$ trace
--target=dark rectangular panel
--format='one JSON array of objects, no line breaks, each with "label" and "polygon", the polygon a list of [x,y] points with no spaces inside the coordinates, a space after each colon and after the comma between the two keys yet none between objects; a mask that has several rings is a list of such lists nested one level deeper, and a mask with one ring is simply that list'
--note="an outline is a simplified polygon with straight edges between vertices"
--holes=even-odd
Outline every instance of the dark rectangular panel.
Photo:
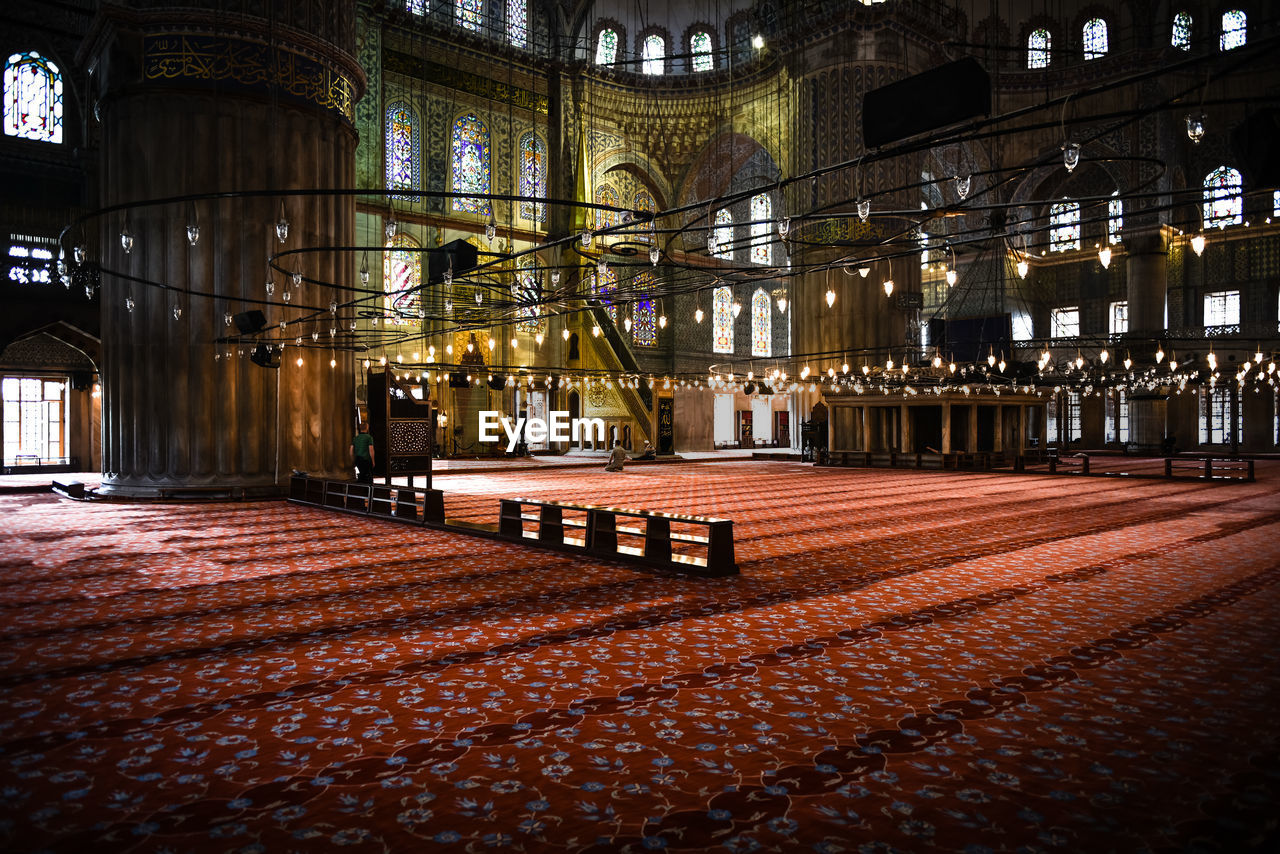
[{"label": "dark rectangular panel", "polygon": [[885,144],[973,118],[991,115],[991,85],[989,75],[973,57],[967,57],[874,90],[863,96],[863,130],[866,149],[877,148]]}]

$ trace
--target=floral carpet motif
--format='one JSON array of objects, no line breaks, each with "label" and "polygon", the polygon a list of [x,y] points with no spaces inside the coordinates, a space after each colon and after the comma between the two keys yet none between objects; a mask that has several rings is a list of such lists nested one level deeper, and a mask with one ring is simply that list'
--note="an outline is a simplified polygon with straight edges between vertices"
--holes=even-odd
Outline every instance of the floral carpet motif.
[{"label": "floral carpet motif", "polygon": [[733,518],[740,576],[699,579],[280,502],[181,505],[77,503],[46,495],[0,495],[0,847],[7,851],[650,851],[1275,851],[1280,783],[1280,465],[1260,462],[1254,485],[831,468],[767,462],[634,467],[619,475],[580,469],[439,476],[450,517],[496,521],[498,497],[516,495]]}]

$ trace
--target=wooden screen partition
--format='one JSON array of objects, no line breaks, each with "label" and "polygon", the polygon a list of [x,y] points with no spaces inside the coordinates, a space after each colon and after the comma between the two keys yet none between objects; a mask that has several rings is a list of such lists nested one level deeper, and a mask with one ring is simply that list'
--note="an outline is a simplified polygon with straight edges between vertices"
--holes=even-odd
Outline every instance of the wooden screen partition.
[{"label": "wooden screen partition", "polygon": [[435,433],[437,409],[429,399],[413,397],[413,388],[421,388],[425,394],[427,386],[419,386],[397,379],[389,366],[369,369],[366,382],[370,432],[374,440],[375,474],[390,481],[391,477],[426,475],[426,488],[432,488],[432,459],[435,449]]}]

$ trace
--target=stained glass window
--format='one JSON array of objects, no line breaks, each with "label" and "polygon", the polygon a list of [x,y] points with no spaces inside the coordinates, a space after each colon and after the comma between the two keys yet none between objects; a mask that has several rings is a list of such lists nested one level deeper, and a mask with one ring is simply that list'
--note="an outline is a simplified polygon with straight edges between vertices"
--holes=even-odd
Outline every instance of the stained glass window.
[{"label": "stained glass window", "polygon": [[606,310],[611,320],[616,324],[618,321],[617,308],[612,296],[617,289],[617,274],[613,268],[607,267],[602,279],[598,271],[591,274],[592,288],[592,293],[598,296],[602,305]]},{"label": "stained glass window", "polygon": [[656,346],[658,342],[657,335],[656,307],[652,295],[653,279],[652,274],[646,271],[639,274],[633,280],[633,287],[639,296],[634,305],[632,334],[634,343],[641,346]]},{"label": "stained glass window", "polygon": [[713,334],[713,353],[733,353],[733,332],[732,297],[731,288],[727,286],[721,286],[714,289],[712,308]]},{"label": "stained glass window", "polygon": [[1108,52],[1108,31],[1106,22],[1099,18],[1093,18],[1084,24],[1082,36],[1084,51],[1084,59],[1090,60],[1102,57]]},{"label": "stained glass window", "polygon": [[1051,228],[1050,245],[1050,250],[1057,252],[1080,248],[1080,208],[1078,203],[1067,201],[1050,206],[1050,224]]},{"label": "stained glass window", "polygon": [[63,81],[57,65],[33,51],[25,54],[14,54],[9,57],[5,67],[3,90],[4,94],[4,135],[44,142],[61,143],[63,136]]},{"label": "stained glass window", "polygon": [[732,216],[727,208],[722,208],[716,212],[714,220],[715,224],[710,233],[708,248],[711,254],[723,259],[732,259],[733,225]]},{"label": "stained glass window", "polygon": [[1117,190],[1108,202],[1108,217],[1107,226],[1109,243],[1114,244],[1120,243],[1122,239],[1123,219],[1123,202],[1118,196]]},{"label": "stained glass window", "polygon": [[507,0],[507,13],[506,28],[508,43],[520,48],[526,47],[528,34],[527,23],[527,11],[526,0]]},{"label": "stained glass window", "polygon": [[1182,11],[1175,15],[1173,20],[1171,46],[1187,51],[1191,50],[1191,40],[1192,18],[1188,12]]},{"label": "stained glass window", "polygon": [[758,288],[755,292],[752,299],[752,356],[771,357],[771,342],[772,338],[771,321],[771,301],[767,292],[762,288]]},{"label": "stained glass window", "polygon": [[[546,198],[546,153],[544,144],[532,131],[523,136],[519,145],[520,159],[520,181],[519,194],[526,197]],[[520,216],[540,222],[546,222],[546,206],[535,202],[522,201],[520,205]]]},{"label": "stained glass window", "polygon": [[1224,51],[1244,46],[1247,38],[1246,13],[1241,10],[1233,10],[1222,13],[1222,31],[1220,39],[1220,49]]},{"label": "stained glass window", "polygon": [[385,315],[389,324],[404,325],[409,324],[409,318],[418,318],[421,305],[421,294],[418,288],[421,282],[422,256],[418,249],[419,245],[411,236],[398,234],[386,244],[387,250],[383,254],[384,261],[383,276]]},{"label": "stained glass window", "polygon": [[1240,172],[1225,166],[1221,166],[1208,174],[1204,180],[1203,218],[1205,227],[1222,227],[1243,222],[1242,178]]},{"label": "stained glass window", "polygon": [[520,259],[513,296],[516,307],[516,329],[521,332],[536,333],[541,330],[542,324],[540,301],[542,296],[541,283],[541,276],[534,256],[530,254],[524,256]]},{"label": "stained glass window", "polygon": [[[653,197],[647,189],[640,188],[635,195],[633,205],[635,210],[640,211],[655,212],[656,208]],[[637,226],[635,237],[640,242],[649,243],[653,242],[653,225],[648,222]]]},{"label": "stained glass window", "polygon": [[[619,206],[619,200],[616,192],[609,184],[604,184],[596,188],[595,195],[595,204],[607,205],[615,208]],[[612,210],[596,209],[595,214],[595,226],[597,230],[609,226],[616,225],[618,221],[616,212]]]},{"label": "stained glass window", "polygon": [[752,197],[750,203],[750,215],[752,220],[751,231],[752,240],[751,253],[751,260],[756,264],[768,265],[772,263],[772,248],[771,199],[767,193],[761,193]]},{"label": "stained glass window", "polygon": [[412,14],[420,16],[424,15],[426,10],[426,0],[406,0],[406,9]]},{"label": "stained glass window", "polygon": [[1273,217],[1280,217],[1280,190],[1275,190],[1273,193]]},{"label": "stained glass window", "polygon": [[420,134],[417,116],[408,105],[398,101],[387,108],[386,123],[386,185],[388,189],[420,190]]},{"label": "stained glass window", "polygon": [[455,11],[455,23],[464,28],[476,32],[480,30],[483,18],[483,0],[456,0]]},{"label": "stained glass window", "polygon": [[1048,29],[1035,29],[1028,37],[1027,56],[1027,69],[1045,68],[1050,65],[1051,36]]},{"label": "stained glass window", "polygon": [[[474,113],[458,118],[454,125],[452,136],[452,167],[453,191],[458,193],[471,192],[486,194],[490,193],[490,156],[489,133],[485,124]],[[486,214],[490,212],[488,201],[481,198],[461,196],[453,199],[453,210],[467,212]]]},{"label": "stained glass window", "polygon": [[614,29],[607,28],[600,31],[598,38],[595,59],[595,63],[599,65],[612,65],[616,59],[618,36]]},{"label": "stained glass window", "polygon": [[714,66],[714,58],[712,52],[712,42],[710,34],[704,31],[695,33],[690,40],[690,52],[692,56],[692,67],[695,72],[711,71]]},{"label": "stained glass window", "polygon": [[644,74],[653,75],[660,75],[664,73],[665,67],[665,40],[661,35],[651,34],[644,38],[642,52],[642,70]]}]

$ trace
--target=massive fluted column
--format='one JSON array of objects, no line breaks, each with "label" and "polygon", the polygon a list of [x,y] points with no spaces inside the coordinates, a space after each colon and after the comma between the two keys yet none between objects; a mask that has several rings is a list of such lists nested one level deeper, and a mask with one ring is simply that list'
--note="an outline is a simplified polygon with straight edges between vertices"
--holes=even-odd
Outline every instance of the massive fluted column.
[{"label": "massive fluted column", "polygon": [[[272,191],[267,194],[131,207],[126,216],[135,238],[132,253],[124,253],[118,235],[126,213],[109,214],[99,220],[103,343],[103,492],[144,496],[206,487],[258,495],[280,492],[294,468],[325,476],[345,472],[354,411],[353,377],[346,317],[329,314],[330,299],[344,300],[332,284],[351,284],[352,258],[326,249],[354,243],[354,199],[346,195],[290,195],[290,191],[352,187],[354,180],[353,108],[365,85],[354,55],[355,2],[189,3],[180,8],[140,0],[132,7],[104,6],[84,47],[85,62],[92,71],[101,125],[103,205],[234,191]],[[246,358],[258,341],[227,342],[226,315],[262,309],[269,325],[260,340],[286,344],[280,369],[261,368]],[[268,273],[268,257],[293,249],[316,249],[279,259],[280,267],[301,271],[308,281],[297,289],[280,273]],[[278,242],[275,226],[282,203],[289,226],[286,242]],[[186,234],[194,216],[199,225],[199,240],[192,246]],[[276,284],[274,296],[264,292],[269,274]]]}]

